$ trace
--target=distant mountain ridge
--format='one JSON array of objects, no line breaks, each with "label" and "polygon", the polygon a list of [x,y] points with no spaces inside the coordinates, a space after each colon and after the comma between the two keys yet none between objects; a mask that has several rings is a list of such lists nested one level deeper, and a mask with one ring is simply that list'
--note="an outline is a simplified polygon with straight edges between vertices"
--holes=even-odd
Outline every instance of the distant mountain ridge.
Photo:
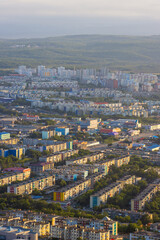
[{"label": "distant mountain ridge", "polygon": [[72,68],[75,67],[103,67],[105,66],[111,69],[115,70],[115,69],[127,71],[146,72],[151,72],[160,73],[160,36],[146,36],[142,37],[138,36],[98,35],[74,35],[72,36],[68,36],[32,39],[24,39],[10,40],[0,39],[0,69],[5,68],[14,68],[20,65],[26,65],[32,67],[42,64],[51,67],[56,67],[61,65]]}]

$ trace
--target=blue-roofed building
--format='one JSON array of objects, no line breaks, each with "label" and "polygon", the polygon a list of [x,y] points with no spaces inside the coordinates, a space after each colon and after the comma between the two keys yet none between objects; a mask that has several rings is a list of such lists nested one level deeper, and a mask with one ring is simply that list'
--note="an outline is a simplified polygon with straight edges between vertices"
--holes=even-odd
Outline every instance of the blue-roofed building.
[{"label": "blue-roofed building", "polygon": [[146,147],[146,151],[158,151],[160,149],[160,145],[156,144]]},{"label": "blue-roofed building", "polygon": [[34,232],[30,229],[28,229],[20,227],[1,226],[0,227],[0,239],[4,240],[19,239],[23,239],[27,240],[28,239],[34,240],[38,240],[38,233]]}]

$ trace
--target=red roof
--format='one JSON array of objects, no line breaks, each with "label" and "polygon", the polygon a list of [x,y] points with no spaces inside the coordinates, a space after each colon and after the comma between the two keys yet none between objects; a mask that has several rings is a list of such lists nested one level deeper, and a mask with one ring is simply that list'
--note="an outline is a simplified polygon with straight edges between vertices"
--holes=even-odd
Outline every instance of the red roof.
[{"label": "red roof", "polygon": [[5,172],[24,172],[26,169],[29,170],[29,168],[13,167],[9,168],[6,168],[2,170]]}]

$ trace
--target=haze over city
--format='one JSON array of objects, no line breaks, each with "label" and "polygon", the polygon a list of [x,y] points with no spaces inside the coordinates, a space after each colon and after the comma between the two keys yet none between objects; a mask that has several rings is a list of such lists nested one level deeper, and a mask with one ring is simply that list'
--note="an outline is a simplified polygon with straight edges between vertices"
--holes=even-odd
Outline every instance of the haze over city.
[{"label": "haze over city", "polygon": [[0,240],[22,239],[31,240],[160,240],[160,27],[160,0],[18,0],[0,0]]},{"label": "haze over city", "polygon": [[125,35],[160,35],[159,23],[160,19],[159,13],[160,11],[160,2],[157,0],[136,0],[133,2],[125,0],[98,0],[100,1],[92,0],[75,0],[77,1],[69,0],[68,1],[62,0],[58,1],[54,0],[48,0],[44,1],[40,0],[17,0],[13,1],[9,0],[0,0],[0,26],[1,38],[47,37],[63,35],[86,34],[102,34]]}]

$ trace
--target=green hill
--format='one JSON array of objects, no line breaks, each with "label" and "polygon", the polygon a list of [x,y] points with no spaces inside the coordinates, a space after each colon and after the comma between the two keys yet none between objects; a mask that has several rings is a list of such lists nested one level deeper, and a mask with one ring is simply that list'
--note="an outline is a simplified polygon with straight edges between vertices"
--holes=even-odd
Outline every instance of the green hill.
[{"label": "green hill", "polygon": [[119,69],[127,71],[148,72],[160,72],[160,36],[138,37],[131,36],[87,35],[79,35],[75,36],[69,36],[49,38],[40,39],[36,39],[0,40],[0,69],[5,68],[14,68],[20,65],[26,65],[32,67],[41,64],[51,67],[56,67],[62,65],[68,67],[101,67],[106,66],[111,69]]}]

